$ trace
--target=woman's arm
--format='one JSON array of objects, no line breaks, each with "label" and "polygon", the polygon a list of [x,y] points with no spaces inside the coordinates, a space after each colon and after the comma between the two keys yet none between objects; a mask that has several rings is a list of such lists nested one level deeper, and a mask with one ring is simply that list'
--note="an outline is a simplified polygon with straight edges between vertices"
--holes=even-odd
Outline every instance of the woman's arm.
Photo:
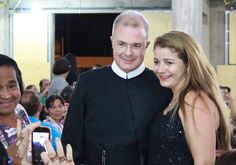
[{"label": "woman's arm", "polygon": [[[217,109],[215,105],[211,99],[203,92],[201,92],[201,95],[208,105],[210,110],[209,111],[206,105],[205,105],[203,100],[202,100],[199,95],[196,100],[196,102],[194,108],[186,104],[185,105],[186,113],[186,117],[185,121],[183,125],[185,130],[185,136],[187,136],[189,144],[190,149],[194,160],[194,164],[197,165],[203,165],[214,164],[215,160],[216,140],[216,134],[215,132],[219,126],[219,114]],[[185,100],[188,104],[192,105],[192,104],[195,94],[194,92],[190,92],[186,95]],[[180,116],[183,124],[183,115],[182,111],[180,111]]]}]

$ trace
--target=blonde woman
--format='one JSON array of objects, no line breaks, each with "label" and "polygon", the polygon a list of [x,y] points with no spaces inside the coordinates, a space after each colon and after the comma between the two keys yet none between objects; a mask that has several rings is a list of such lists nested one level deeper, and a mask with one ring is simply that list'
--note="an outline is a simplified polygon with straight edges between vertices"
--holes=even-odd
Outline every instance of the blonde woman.
[{"label": "blonde woman", "polygon": [[200,46],[194,38],[184,32],[176,31],[170,31],[157,38],[154,44],[154,71],[160,81],[160,84],[164,87],[170,88],[173,93],[173,98],[168,107],[160,114],[156,118],[151,125],[150,130],[150,139],[149,162],[150,165],[169,165],[167,164],[181,165],[185,164],[189,165],[193,164],[198,165],[206,165],[215,163],[215,155],[216,149],[220,149],[224,152],[230,149],[230,124],[220,91],[215,70],[207,60]]}]

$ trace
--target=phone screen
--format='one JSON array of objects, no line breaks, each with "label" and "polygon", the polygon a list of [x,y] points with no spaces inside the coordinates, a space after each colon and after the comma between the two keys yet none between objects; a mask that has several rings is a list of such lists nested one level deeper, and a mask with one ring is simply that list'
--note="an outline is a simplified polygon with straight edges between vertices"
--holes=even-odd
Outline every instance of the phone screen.
[{"label": "phone screen", "polygon": [[42,162],[40,154],[45,151],[46,151],[45,145],[44,144],[46,140],[50,140],[50,128],[44,127],[39,127],[35,129],[32,133],[32,161],[33,165],[44,165],[43,160]]}]

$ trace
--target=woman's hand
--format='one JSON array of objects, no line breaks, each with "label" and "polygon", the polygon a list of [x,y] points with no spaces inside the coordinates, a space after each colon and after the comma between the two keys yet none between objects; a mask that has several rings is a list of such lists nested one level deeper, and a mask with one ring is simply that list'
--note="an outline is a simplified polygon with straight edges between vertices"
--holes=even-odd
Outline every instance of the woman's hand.
[{"label": "woman's hand", "polygon": [[22,124],[20,120],[18,118],[17,121],[17,138],[16,142],[15,142],[7,148],[7,150],[8,156],[12,158],[13,160],[13,161],[12,165],[20,165],[18,164],[26,165],[30,165],[32,164],[28,162],[27,154],[29,143],[29,139],[32,131],[36,128],[40,126],[40,122],[32,123],[28,125],[22,130],[20,129],[22,128],[21,126]]},{"label": "woman's hand", "polygon": [[47,147],[48,155],[46,152],[42,152],[41,154],[41,158],[43,161],[45,165],[74,165],[72,149],[70,145],[68,144],[66,147],[66,158],[65,156],[61,142],[62,141],[58,138],[55,139],[57,150],[57,155],[51,144],[49,141],[46,141],[45,143],[46,149]]},{"label": "woman's hand", "polygon": [[[32,132],[36,128],[40,126],[40,122],[32,123],[28,125],[22,130],[22,125],[21,121],[17,118],[17,138],[16,142],[15,142],[7,148],[7,152],[9,157],[10,157],[14,160],[13,161],[12,165],[33,165],[29,162],[28,161],[27,154],[29,143],[30,136]],[[71,146],[68,144],[66,148],[66,157],[65,157],[63,149],[61,142],[59,138],[56,138],[57,154],[56,153],[51,144],[48,140],[47,142],[46,140],[45,145],[47,149],[48,153],[47,155],[44,151],[41,155],[41,157],[45,165],[74,165],[72,150]]]}]

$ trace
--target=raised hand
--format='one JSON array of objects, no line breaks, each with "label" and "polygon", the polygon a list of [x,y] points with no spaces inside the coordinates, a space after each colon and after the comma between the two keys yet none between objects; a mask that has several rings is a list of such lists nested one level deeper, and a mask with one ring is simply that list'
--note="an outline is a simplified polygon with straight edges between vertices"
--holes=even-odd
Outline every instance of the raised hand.
[{"label": "raised hand", "polygon": [[56,153],[51,144],[49,141],[46,141],[45,143],[46,149],[47,147],[48,155],[46,152],[42,152],[41,154],[41,158],[45,164],[46,165],[74,165],[73,157],[72,148],[69,144],[66,146],[66,158],[65,156],[61,142],[62,141],[58,138],[56,138],[55,141],[56,141],[57,153]]}]

